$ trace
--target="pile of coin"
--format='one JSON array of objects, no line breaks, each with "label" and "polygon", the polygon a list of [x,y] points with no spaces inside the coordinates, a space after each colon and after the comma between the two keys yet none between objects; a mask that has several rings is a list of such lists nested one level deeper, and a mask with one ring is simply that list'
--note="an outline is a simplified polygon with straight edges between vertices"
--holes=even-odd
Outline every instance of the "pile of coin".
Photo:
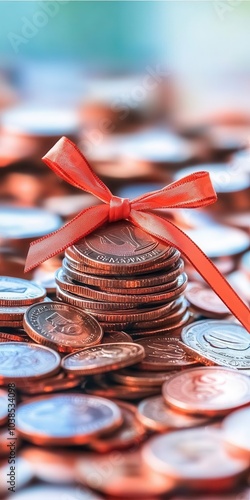
[{"label": "pile of coin", "polygon": [[179,251],[162,243],[127,221],[119,221],[103,227],[97,230],[66,250],[62,267],[56,272],[57,296],[61,300],[85,310],[97,318],[105,332],[124,330],[132,336],[157,334],[163,332],[178,331],[189,319],[187,304],[183,295],[187,284],[187,278]]}]

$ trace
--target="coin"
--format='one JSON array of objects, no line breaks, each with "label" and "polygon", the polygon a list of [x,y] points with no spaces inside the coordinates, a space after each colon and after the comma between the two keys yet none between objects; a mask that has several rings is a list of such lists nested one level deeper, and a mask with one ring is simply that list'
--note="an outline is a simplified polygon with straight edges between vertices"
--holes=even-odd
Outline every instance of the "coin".
[{"label": "coin", "polygon": [[55,373],[59,370],[60,362],[60,355],[53,350],[43,346],[35,344],[22,342],[4,342],[0,344],[0,382],[6,383],[10,382],[21,383],[25,381],[36,380],[46,377]]},{"label": "coin", "polygon": [[0,332],[0,342],[26,342],[30,341],[29,337],[28,339],[24,336],[11,334]]},{"label": "coin", "polygon": [[[8,446],[9,442],[10,435],[8,427],[7,426],[5,427],[1,427],[0,430],[0,460],[1,460],[5,457],[9,457],[10,455],[10,447]],[[15,444],[16,450],[18,449],[20,444],[20,440],[19,436],[15,433]]]},{"label": "coin", "polygon": [[122,343],[127,342],[132,343],[133,341],[132,337],[128,334],[122,331],[112,331],[114,332],[105,333],[101,341],[101,344],[120,343]]},{"label": "coin", "polygon": [[82,240],[76,243],[73,247],[79,256],[85,263],[107,271],[113,268],[117,274],[124,271],[128,273],[135,272],[139,269],[146,269],[153,263],[162,258],[166,259],[172,253],[172,249],[139,228],[135,227],[132,223],[122,220],[102,227],[87,236]]},{"label": "coin", "polygon": [[6,391],[2,389],[0,389],[0,425],[2,425],[6,422],[8,415],[8,395]]},{"label": "coin", "polygon": [[201,360],[203,358],[213,362],[215,364],[232,368],[245,369],[250,368],[250,337],[246,329],[242,326],[228,321],[205,320],[193,323],[187,326],[182,330],[181,337],[184,343],[196,351]]},{"label": "coin", "polygon": [[72,486],[50,485],[42,484],[38,484],[27,488],[15,493],[15,500],[43,500],[46,498],[50,498],[54,500],[61,500],[65,499],[72,500],[101,500],[101,497],[94,493],[89,490],[78,487]]},{"label": "coin", "polygon": [[79,460],[76,467],[78,480],[89,487],[121,500],[123,498],[150,500],[156,496],[169,492],[172,489],[173,481],[162,476],[148,468],[142,463],[140,452],[136,451],[129,451],[121,453],[111,452],[104,455],[90,454]]},{"label": "coin", "polygon": [[109,452],[116,449],[124,449],[134,445],[134,446],[141,442],[144,437],[146,432],[144,427],[141,422],[136,419],[136,407],[130,404],[122,402],[116,402],[122,412],[123,422],[120,428],[117,429],[111,433],[91,440],[90,447],[95,450],[101,452]]},{"label": "coin", "polygon": [[94,345],[100,343],[103,333],[102,329],[96,319],[83,311],[76,308],[60,302],[50,302],[46,303],[40,303],[32,305],[26,312],[24,318],[24,327],[28,335],[37,342],[52,347],[61,352],[71,352],[82,347]]},{"label": "coin", "polygon": [[63,450],[59,449],[44,448],[33,446],[26,447],[20,451],[21,457],[28,461],[37,479],[50,483],[63,484],[71,484],[76,480],[75,467],[76,461],[82,456],[82,451],[70,451],[66,449]]},{"label": "coin", "polygon": [[226,368],[216,367],[200,367],[185,370],[174,376],[163,384],[162,390],[164,399],[170,406],[186,413],[216,416],[224,415],[237,408],[246,405],[250,403],[250,378],[246,375],[240,373]]},{"label": "coin", "polygon": [[53,377],[47,378],[35,383],[29,383],[25,382],[20,388],[21,392],[27,395],[37,395],[47,393],[51,393],[73,389],[77,388],[83,381],[83,377],[73,377],[61,372],[59,374]]},{"label": "coin", "polygon": [[136,400],[150,396],[160,393],[160,387],[149,387],[127,386],[119,384],[113,383],[109,378],[102,375],[97,375],[93,377],[93,380],[88,380],[84,386],[84,391],[88,394],[99,395],[97,396],[107,397],[111,399],[119,399],[131,401]]},{"label": "coin", "polygon": [[143,446],[142,453],[143,458],[150,468],[171,478],[177,482],[179,486],[184,485],[194,490],[198,490],[205,489],[206,492],[214,490],[224,490],[231,487],[239,480],[239,478],[245,475],[249,467],[248,461],[240,458],[232,457],[227,451],[224,445],[220,432],[207,428],[197,428],[193,429],[186,429],[160,435],[152,438]]},{"label": "coin", "polygon": [[106,399],[98,397],[86,395],[79,393],[72,393],[70,394],[60,394],[38,397],[21,404],[18,408],[16,414],[17,418],[16,425],[17,430],[22,437],[36,444],[43,445],[80,445],[91,441],[92,437],[109,430],[114,429],[122,424],[122,418],[120,410],[116,404]]},{"label": "coin", "polygon": [[169,300],[183,292],[185,290],[187,282],[187,277],[184,272],[177,278],[175,286],[172,289],[161,292],[154,293],[152,288],[146,289],[146,294],[136,295],[120,294],[115,289],[115,293],[109,293],[101,291],[85,286],[72,283],[63,272],[60,268],[56,274],[56,280],[58,287],[62,290],[68,291],[77,296],[81,299],[81,297],[93,299],[99,301],[112,302],[112,303],[116,302],[130,304],[153,304],[159,302],[164,302]]},{"label": "coin", "polygon": [[31,238],[33,239],[48,234],[48,232],[54,231],[60,227],[61,223],[61,219],[56,215],[42,209],[30,207],[14,207],[1,205],[0,210],[0,233],[2,238],[17,240]]},{"label": "coin", "polygon": [[21,279],[12,277],[0,276],[0,304],[6,306],[17,306],[35,303],[43,299],[46,295],[46,290],[38,285],[26,280]]},{"label": "coin", "polygon": [[118,344],[112,343],[114,344],[107,344],[89,348],[87,348],[67,356],[62,361],[62,368],[69,373],[72,373],[80,375],[91,375],[114,370],[137,363],[142,360],[145,354],[143,347],[133,343],[128,343]]},{"label": "coin", "polygon": [[177,338],[166,335],[156,336],[152,338],[139,338],[136,342],[140,345],[142,345],[145,351],[145,357],[137,367],[139,369],[153,371],[159,371],[187,367],[196,364],[196,360],[190,357],[185,351]]},{"label": "coin", "polygon": [[116,371],[110,374],[110,376],[113,380],[117,382],[128,386],[145,388],[146,387],[161,387],[164,382],[174,374],[179,372],[176,370],[171,370],[163,372],[158,371],[154,372],[137,370],[134,368],[127,368]]},{"label": "coin", "polygon": [[219,298],[213,290],[206,287],[199,283],[190,283],[186,290],[186,297],[190,304],[204,316],[209,318],[223,318],[229,315],[230,313],[229,309],[225,305]]},{"label": "coin", "polygon": [[5,320],[22,320],[25,312],[29,306],[27,305],[25,306],[0,306],[0,322],[2,322]]},{"label": "coin", "polygon": [[0,328],[7,327],[19,328],[23,326],[22,325],[23,321],[21,320],[2,320],[4,321],[0,321]]},{"label": "coin", "polygon": [[24,458],[19,457],[15,457],[15,462],[12,462],[13,458],[9,458],[8,464],[6,463],[0,465],[0,491],[1,499],[3,495],[7,495],[10,499],[9,492],[14,490],[9,490],[11,483],[7,481],[11,481],[11,477],[13,471],[10,467],[11,464],[15,463],[14,471],[18,471],[18,474],[14,473],[15,481],[14,479],[15,487],[15,492],[25,486],[34,479],[34,474],[30,465]]},{"label": "coin", "polygon": [[195,427],[202,425],[207,422],[207,418],[202,417],[182,414],[175,411],[168,406],[164,400],[162,396],[155,396],[142,400],[139,404],[137,410],[137,417],[144,425],[150,429],[155,431],[162,432],[170,430],[186,428]]},{"label": "coin", "polygon": [[177,261],[164,271],[162,270],[148,274],[134,275],[130,275],[128,280],[127,275],[123,278],[121,275],[115,276],[115,275],[111,278],[108,276],[97,276],[93,274],[82,273],[73,269],[69,264],[66,258],[62,261],[62,267],[65,274],[70,278],[78,282],[100,287],[112,288],[127,288],[125,289],[135,288],[160,286],[176,279],[184,270],[184,263],[182,259],[178,259]]},{"label": "coin", "polygon": [[250,459],[250,436],[249,432],[250,412],[250,406],[236,411],[232,413],[225,418],[222,423],[222,431],[224,440],[235,448],[235,452],[239,455]]}]

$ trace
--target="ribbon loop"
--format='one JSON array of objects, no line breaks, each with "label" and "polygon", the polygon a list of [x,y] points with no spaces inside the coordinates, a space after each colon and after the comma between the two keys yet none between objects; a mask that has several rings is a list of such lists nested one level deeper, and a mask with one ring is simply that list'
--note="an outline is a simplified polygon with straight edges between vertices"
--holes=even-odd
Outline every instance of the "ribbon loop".
[{"label": "ribbon loop", "polygon": [[114,196],[111,197],[109,208],[109,222],[114,222],[123,219],[128,219],[130,212],[131,208],[130,207],[130,200],[127,198],[122,198]]}]

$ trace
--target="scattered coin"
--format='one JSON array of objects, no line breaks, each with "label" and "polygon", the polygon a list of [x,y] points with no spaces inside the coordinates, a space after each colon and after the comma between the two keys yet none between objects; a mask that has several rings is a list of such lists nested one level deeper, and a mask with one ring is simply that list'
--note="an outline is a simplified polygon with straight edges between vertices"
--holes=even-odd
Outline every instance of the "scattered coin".
[{"label": "scattered coin", "polygon": [[157,496],[168,492],[172,489],[173,481],[146,467],[143,463],[139,451],[129,451],[121,453],[113,452],[103,455],[91,454],[84,458],[79,460],[77,464],[77,476],[79,481],[93,489],[119,499],[125,498],[151,500]]},{"label": "scattered coin", "polygon": [[182,330],[181,337],[184,343],[189,347],[196,351],[199,359],[210,360],[215,364],[231,368],[246,369],[250,369],[250,336],[246,329],[242,326],[228,321],[205,320],[193,323],[187,326]]},{"label": "scattered coin", "polygon": [[61,352],[70,352],[88,346],[99,344],[103,335],[102,329],[98,322],[90,315],[74,307],[58,302],[49,302],[47,303],[41,303],[32,305],[26,312],[24,318],[24,327],[28,335],[37,342],[52,347]]},{"label": "scattered coin", "polygon": [[138,406],[137,412],[137,416],[140,421],[148,428],[155,431],[162,432],[177,429],[196,427],[204,424],[207,422],[207,418],[202,417],[182,414],[175,411],[168,406],[164,400],[162,396],[154,396],[141,401]]},{"label": "scattered coin", "polygon": [[[94,493],[89,490],[78,487],[72,486],[48,485],[42,484],[38,484],[25,489],[15,494],[15,500],[44,500],[44,498],[50,498],[54,500],[61,500],[65,499],[72,500],[101,500],[101,497]],[[9,497],[5,499],[3,500],[9,500]]]},{"label": "scattered coin", "polygon": [[226,306],[219,298],[213,290],[208,288],[200,283],[190,283],[187,288],[186,293],[186,297],[192,306],[205,317],[216,318],[220,319],[225,317],[229,315],[230,313],[229,309]]},{"label": "scattered coin", "polygon": [[[32,481],[34,475],[32,470],[29,464],[25,459],[20,457],[16,457],[15,460],[14,476],[15,480],[13,481],[15,485],[14,489],[16,494],[16,491],[22,488]],[[0,465],[0,496],[9,495],[10,490],[12,494],[14,491],[9,489],[12,484],[7,482],[11,480],[10,476],[13,471],[9,466],[14,463],[10,457],[7,464]]]},{"label": "scattered coin", "polygon": [[98,438],[94,438],[91,440],[90,447],[95,450],[103,453],[109,452],[113,450],[129,448],[131,446],[136,446],[145,436],[146,432],[145,428],[141,422],[136,418],[136,407],[130,404],[122,402],[116,402],[122,412],[123,422],[120,428],[104,436]]},{"label": "scattered coin", "polygon": [[112,343],[84,349],[75,353],[66,356],[62,361],[62,366],[65,371],[79,375],[92,375],[114,370],[137,363],[142,360],[145,354],[143,347],[134,343],[126,343],[118,344]]},{"label": "scattered coin", "polygon": [[217,416],[224,415],[235,409],[250,403],[250,378],[246,375],[244,375],[237,371],[219,367],[201,367],[197,368],[191,368],[183,371],[166,381],[163,385],[163,396],[165,400],[171,407],[188,414],[198,414],[212,416]]},{"label": "scattered coin", "polygon": [[185,352],[179,340],[175,337],[171,337],[168,335],[164,335],[160,336],[156,336],[144,338],[140,338],[135,341],[145,349],[145,356],[142,362],[136,367],[139,369],[152,371],[151,370],[159,371],[187,367],[191,365],[197,364],[197,362]]},{"label": "scattered coin", "polygon": [[101,341],[101,344],[120,343],[122,343],[127,342],[132,343],[133,341],[132,337],[128,334],[122,331],[112,331],[114,332],[105,333]]},{"label": "scattered coin", "polygon": [[88,380],[84,386],[84,390],[86,393],[103,397],[107,397],[111,399],[116,399],[128,401],[134,401],[139,399],[144,398],[157,394],[161,393],[161,389],[159,386],[155,387],[150,387],[128,386],[120,384],[112,383],[112,380],[107,378],[102,375],[93,376],[93,380]]},{"label": "scattered coin", "polygon": [[17,306],[28,305],[39,301],[43,299],[46,295],[46,290],[38,285],[35,284],[29,281],[18,278],[4,276],[0,276],[0,305],[7,306]]},{"label": "scattered coin", "polygon": [[165,434],[151,438],[144,446],[142,450],[142,455],[145,462],[154,470],[165,475],[169,478],[175,480],[178,485],[184,485],[194,490],[202,490],[209,491],[229,489],[242,478],[246,474],[249,467],[248,461],[241,458],[237,458],[230,455],[225,447],[220,432],[206,428],[197,428],[193,429],[187,429]]},{"label": "scattered coin", "polygon": [[250,457],[250,436],[249,432],[250,412],[250,406],[236,411],[232,413],[225,418],[222,423],[222,428],[223,436],[224,440],[234,447],[236,452],[241,456],[245,457],[249,459]]},{"label": "scattered coin", "polygon": [[59,373],[59,374],[49,378],[43,379],[35,384],[31,382],[30,383],[26,382],[20,387],[22,394],[30,395],[37,395],[47,393],[53,393],[58,392],[65,391],[77,388],[83,381],[83,377],[70,376],[62,372]]},{"label": "scattered coin", "polygon": [[176,370],[171,370],[163,372],[158,371],[156,372],[138,370],[134,369],[139,367],[132,368],[127,368],[116,371],[110,374],[110,376],[113,380],[117,382],[128,386],[145,388],[146,387],[161,387],[164,382],[174,374],[179,372]]},{"label": "scattered coin", "polygon": [[122,424],[122,416],[120,410],[116,404],[108,400],[103,398],[75,393],[70,394],[61,394],[46,396],[35,398],[19,405],[17,412],[16,428],[20,435],[27,440],[40,445],[81,445],[90,441],[92,437],[109,430],[114,429]]},{"label": "scattered coin", "polygon": [[31,380],[35,381],[54,374],[59,370],[61,360],[59,354],[47,347],[35,344],[22,342],[4,342],[0,344],[0,382],[2,383],[15,382],[16,384]]}]

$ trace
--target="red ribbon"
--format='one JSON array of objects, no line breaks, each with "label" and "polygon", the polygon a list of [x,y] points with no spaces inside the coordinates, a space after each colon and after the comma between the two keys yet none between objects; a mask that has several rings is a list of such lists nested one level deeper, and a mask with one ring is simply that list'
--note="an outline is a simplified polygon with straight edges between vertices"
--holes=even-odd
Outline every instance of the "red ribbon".
[{"label": "red ribbon", "polygon": [[85,158],[75,144],[63,136],[44,157],[43,161],[61,178],[76,187],[94,195],[105,203],[84,210],[58,230],[36,241],[31,243],[26,263],[25,272],[30,270],[47,259],[61,252],[105,223],[125,219],[169,245],[177,248],[192,264],[200,274],[249,332],[250,330],[250,316],[248,308],[209,259],[195,243],[179,228],[172,222],[166,219],[159,209],[198,208],[206,206],[215,202],[217,197],[210,180],[208,172],[198,172],[190,175],[159,190],[137,197],[132,201],[114,196],[107,187],[95,174]]}]

